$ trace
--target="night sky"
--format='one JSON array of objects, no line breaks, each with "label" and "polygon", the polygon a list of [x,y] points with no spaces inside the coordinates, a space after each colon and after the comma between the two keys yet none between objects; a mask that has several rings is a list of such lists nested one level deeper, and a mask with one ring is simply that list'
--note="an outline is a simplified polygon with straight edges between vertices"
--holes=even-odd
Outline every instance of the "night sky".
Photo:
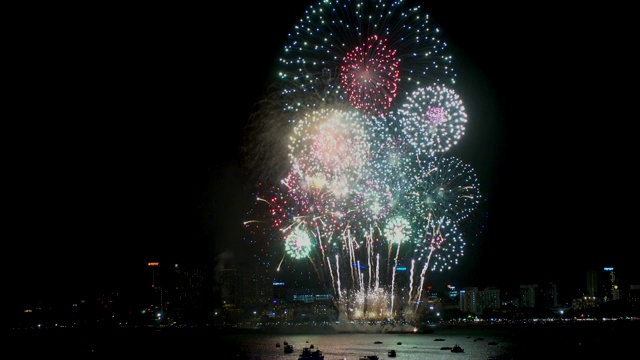
[{"label": "night sky", "polygon": [[[243,261],[243,222],[252,198],[243,152],[245,131],[252,105],[262,96],[288,32],[311,2],[302,1],[282,7],[261,3],[238,10],[219,8],[88,9],[82,18],[57,8],[54,16],[46,8],[17,13],[18,24],[14,29],[10,89],[5,116],[5,191],[9,195],[5,260],[8,265],[9,286],[16,289],[16,299],[28,301],[138,282],[145,274],[147,261]],[[631,35],[623,18],[632,12],[627,9],[565,7],[539,2],[520,9],[504,7],[498,3],[420,2],[449,44],[468,116],[467,131],[454,152],[478,171],[482,194],[487,198],[487,219],[482,237],[469,243],[461,264],[441,277],[462,286],[510,286],[539,281],[583,287],[585,271],[607,265],[620,269],[637,284],[640,280],[631,270],[634,251],[637,194],[633,153],[636,111],[633,87],[639,82],[635,57],[631,55]]]}]

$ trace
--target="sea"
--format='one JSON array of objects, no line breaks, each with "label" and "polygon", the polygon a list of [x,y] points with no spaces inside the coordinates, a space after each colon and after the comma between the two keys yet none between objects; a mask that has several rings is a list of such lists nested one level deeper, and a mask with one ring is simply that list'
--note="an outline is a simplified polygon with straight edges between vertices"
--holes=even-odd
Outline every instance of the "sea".
[{"label": "sea", "polygon": [[[389,359],[388,351],[392,349],[396,351],[395,359],[408,360],[484,359],[488,360],[507,359],[544,359],[555,358],[590,359],[608,359],[630,357],[639,358],[640,321],[617,320],[608,322],[499,325],[462,325],[433,327],[433,331],[413,333],[409,332],[391,333],[378,331],[373,327],[367,331],[352,332],[302,331],[291,330],[286,332],[262,330],[258,331],[159,329],[119,329],[104,331],[75,330],[20,333],[13,334],[6,348],[12,350],[13,357],[62,356],[69,358],[105,358],[135,357],[154,359],[248,359],[297,360],[304,347],[320,350],[325,360],[360,360],[369,356],[376,356],[380,359]],[[288,342],[295,350],[291,353],[284,353],[284,346]],[[456,353],[449,349],[457,344],[465,351]]]}]

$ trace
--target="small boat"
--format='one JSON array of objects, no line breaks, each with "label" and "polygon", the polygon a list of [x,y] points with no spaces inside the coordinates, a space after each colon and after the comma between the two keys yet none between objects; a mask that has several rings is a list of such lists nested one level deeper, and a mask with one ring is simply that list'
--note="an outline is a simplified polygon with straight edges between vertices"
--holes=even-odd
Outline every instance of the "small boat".
[{"label": "small boat", "polygon": [[298,360],[309,360],[307,359],[316,360],[322,360],[324,359],[324,355],[322,353],[319,349],[317,349],[313,351],[309,348],[305,347],[302,351],[298,358]]},{"label": "small boat", "polygon": [[397,345],[402,345],[402,342],[397,342]]},{"label": "small boat", "polygon": [[280,343],[276,343],[275,345],[276,347],[280,347]]},{"label": "small boat", "polygon": [[450,351],[456,353],[460,353],[464,352],[464,349],[457,344],[453,346]]},{"label": "small boat", "polygon": [[432,341],[445,341],[445,339],[443,338],[436,338]]},{"label": "small boat", "polygon": [[452,347],[450,346],[444,346],[439,349],[441,350],[452,350]]},{"label": "small boat", "polygon": [[374,344],[382,344],[382,341],[374,341]]},{"label": "small boat", "polygon": [[393,349],[389,350],[388,351],[388,356],[391,357],[396,357],[396,351]]},{"label": "small boat", "polygon": [[287,344],[284,347],[284,353],[293,353],[293,345]]},{"label": "small boat", "polygon": [[375,355],[369,355],[367,356],[363,356],[358,359],[360,360],[379,360],[379,357]]},{"label": "small boat", "polygon": [[496,345],[498,344],[497,341],[493,340],[491,341],[490,342],[489,340],[488,345]]}]

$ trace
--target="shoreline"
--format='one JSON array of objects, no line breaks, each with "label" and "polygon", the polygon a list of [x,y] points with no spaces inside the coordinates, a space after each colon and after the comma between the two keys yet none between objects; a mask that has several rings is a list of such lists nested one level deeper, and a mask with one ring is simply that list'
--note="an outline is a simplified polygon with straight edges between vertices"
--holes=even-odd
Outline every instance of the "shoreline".
[{"label": "shoreline", "polygon": [[386,325],[353,324],[341,325],[279,325],[250,328],[246,327],[230,327],[209,326],[187,327],[146,327],[142,326],[136,327],[91,327],[87,326],[75,327],[60,327],[41,329],[9,329],[9,335],[27,335],[66,334],[119,333],[162,334],[207,333],[226,335],[273,333],[294,334],[302,334],[313,333],[320,334],[343,333],[401,333],[430,334],[437,333],[439,329],[464,328],[475,329],[492,328],[531,329],[543,327],[571,327],[571,328],[640,326],[640,318],[632,318],[630,319],[600,320],[533,321],[513,322],[478,322],[444,323],[429,325],[414,326],[402,325],[398,326]]},{"label": "shoreline", "polygon": [[[84,329],[74,328],[46,330],[11,331],[8,340],[8,348],[23,357],[34,356],[49,356],[56,354],[66,356],[75,355],[102,354],[106,356],[118,356],[124,351],[133,356],[197,356],[218,347],[235,349],[237,345],[245,341],[263,336],[282,335],[356,335],[366,333],[381,335],[393,335],[398,333],[388,332],[342,332],[313,329],[304,332],[300,327],[292,327],[283,332],[275,331],[271,329],[225,329],[208,327],[194,328],[160,328],[135,328]],[[455,333],[470,336],[486,336],[495,330],[509,337],[521,349],[529,349],[540,344],[550,347],[556,346],[559,340],[572,344],[583,344],[582,348],[597,349],[603,344],[610,343],[626,344],[634,341],[640,330],[640,321],[617,321],[600,322],[525,324],[469,324],[462,326],[454,326],[434,327],[432,333],[415,333],[415,337],[447,337]]]}]

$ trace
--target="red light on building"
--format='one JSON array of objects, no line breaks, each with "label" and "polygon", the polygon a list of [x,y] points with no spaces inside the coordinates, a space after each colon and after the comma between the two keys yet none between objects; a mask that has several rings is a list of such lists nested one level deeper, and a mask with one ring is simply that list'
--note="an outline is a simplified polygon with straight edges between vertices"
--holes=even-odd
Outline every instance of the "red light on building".
[{"label": "red light on building", "polygon": [[155,266],[156,268],[159,264],[159,262],[148,262],[148,266],[151,267],[152,267],[152,283],[151,287],[154,288],[155,288]]}]

